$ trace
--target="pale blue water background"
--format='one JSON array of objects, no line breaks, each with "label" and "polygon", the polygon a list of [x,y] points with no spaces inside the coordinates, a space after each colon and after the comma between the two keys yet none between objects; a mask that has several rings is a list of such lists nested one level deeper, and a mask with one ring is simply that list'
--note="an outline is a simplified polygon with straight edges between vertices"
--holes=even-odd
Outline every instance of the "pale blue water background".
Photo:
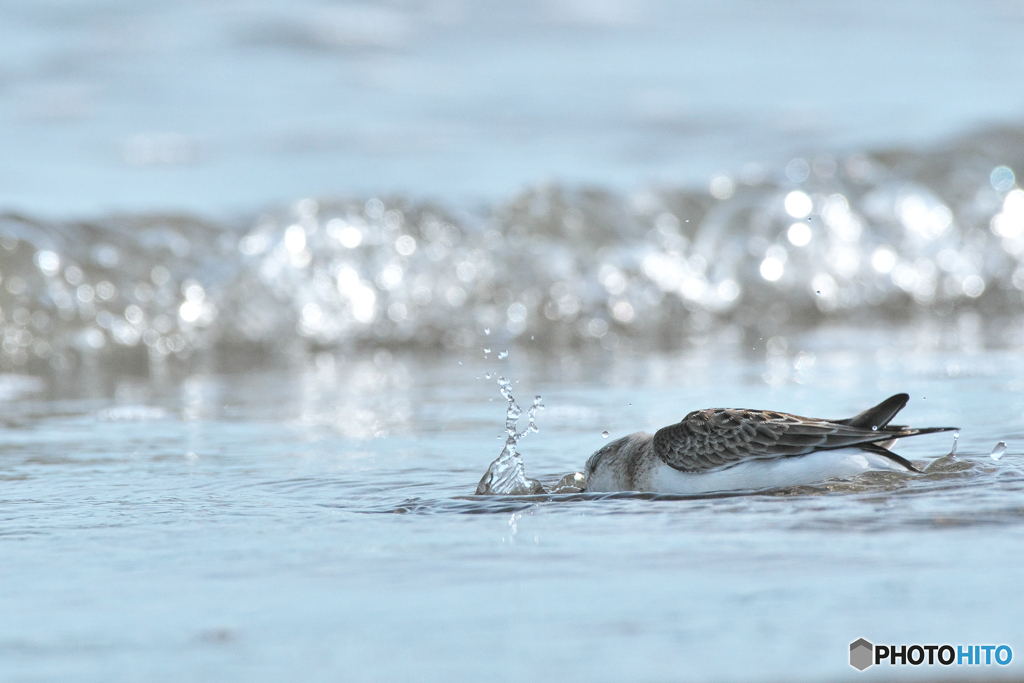
[{"label": "pale blue water background", "polygon": [[[1020,350],[935,349],[906,338],[899,345],[841,344],[819,337],[790,340],[792,352],[815,353],[813,372],[770,386],[766,360],[724,347],[643,358],[592,355],[563,361],[514,353],[504,362],[461,356],[352,358],[332,364],[325,355],[289,369],[236,375],[200,374],[160,385],[122,379],[114,388],[80,387],[75,397],[49,401],[29,396],[7,403],[3,444],[0,656],[6,680],[477,680],[520,680],[525,669],[534,680],[838,680],[857,675],[846,663],[848,643],[863,636],[874,642],[1005,643],[1019,649],[1021,513],[1024,485]],[[900,418],[916,425],[961,425],[960,458],[976,466],[962,473],[878,484],[847,492],[686,500],[471,500],[476,480],[500,448],[505,403],[482,373],[498,369],[517,379],[521,397],[535,391],[546,397],[539,429],[522,443],[528,474],[549,480],[580,467],[608,429],[613,437],[639,428],[656,429],[698,406],[743,405],[841,417],[899,390],[914,397]],[[898,452],[923,461],[949,452],[950,438],[945,434],[902,442]],[[997,463],[987,455],[997,439],[1009,440],[1011,450]]]},{"label": "pale blue water background", "polygon": [[[900,670],[909,680],[935,675],[1019,675],[1023,403],[1020,235],[989,226],[1014,192],[990,172],[1021,157],[1024,13],[1013,3],[520,2],[494,7],[465,3],[6,2],[0,10],[0,209],[29,216],[0,216],[0,616],[0,681],[435,680],[758,681],[867,679],[846,664],[849,642],[1010,644],[1016,659],[1005,670]],[[793,492],[684,500],[613,499],[475,500],[469,495],[502,443],[505,404],[488,372],[508,375],[522,404],[541,393],[547,406],[522,446],[528,474],[549,482],[579,468],[604,439],[667,425],[696,408],[731,405],[843,418],[902,390],[913,397],[900,419],[915,425],[959,425],[962,472]],[[703,257],[688,240],[720,229],[737,237],[735,311],[695,296],[723,259]],[[799,188],[815,202],[809,250],[788,241],[783,197]],[[901,442],[899,453],[923,461],[949,452],[948,435]],[[705,193],[712,174],[730,173],[736,194],[719,205]],[[595,195],[519,188],[549,181],[598,186]],[[837,226],[864,225],[859,242],[828,239],[828,206]],[[359,251],[338,241],[332,221],[361,230]],[[786,276],[768,283],[758,269],[769,259],[785,262]],[[860,260],[856,274],[824,247],[838,244]],[[370,291],[375,305],[353,323],[351,302]],[[809,162],[806,183],[783,170],[795,155]],[[991,125],[1007,128],[983,145],[968,135]],[[891,271],[873,265],[879,248],[891,249]],[[1000,439],[1011,447],[998,463],[987,456]],[[952,138],[949,154],[914,165]],[[614,318],[618,303],[630,303],[636,318]],[[920,239],[945,214],[946,232]],[[296,202],[354,196],[353,204]],[[883,150],[870,164],[849,152]],[[413,254],[397,250],[404,236],[415,236]],[[441,209],[408,206],[435,197]],[[166,210],[200,217],[153,217]],[[383,277],[396,264],[400,285]]]},{"label": "pale blue water background", "polygon": [[616,0],[520,0],[496,4],[448,0],[376,2],[282,1],[157,2],[50,0],[11,0],[2,7],[0,43],[0,205],[43,216],[80,217],[116,210],[186,210],[225,216],[307,196],[391,193],[461,202],[504,199],[524,185],[549,180],[623,188],[658,183],[704,185],[713,172],[738,171],[747,162],[777,162],[794,153],[929,144],[983,125],[1017,122],[1024,113],[1024,57],[1018,48],[1024,12],[1013,2],[792,2]]}]

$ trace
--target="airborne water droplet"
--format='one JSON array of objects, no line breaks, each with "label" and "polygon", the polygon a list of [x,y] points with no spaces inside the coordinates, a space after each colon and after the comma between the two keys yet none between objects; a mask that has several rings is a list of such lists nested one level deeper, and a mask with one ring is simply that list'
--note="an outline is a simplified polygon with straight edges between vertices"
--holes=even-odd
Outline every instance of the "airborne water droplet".
[{"label": "airborne water droplet", "polygon": [[486,328],[485,326],[484,331],[485,335],[489,336],[490,332],[490,328]]},{"label": "airborne water droplet", "polygon": [[483,351],[485,356],[489,354],[491,351],[491,349],[489,348],[484,348]]},{"label": "airborne water droplet", "polygon": [[498,360],[502,360],[508,357],[508,352],[507,350],[503,350],[498,353]]},{"label": "airborne water droplet", "polygon": [[605,439],[609,438],[610,435],[608,431],[606,430],[602,432],[602,438],[606,438]]},{"label": "airborne water droplet", "polygon": [[998,442],[990,454],[990,457],[995,460],[999,460],[1007,451],[1007,444],[1002,441]]},{"label": "airborne water droplet", "polygon": [[947,457],[955,457],[956,452],[960,433],[960,430],[955,430],[953,434],[953,442],[951,450]]},{"label": "airborne water droplet", "polygon": [[492,376],[491,373],[488,372],[484,374],[485,378],[489,380]]}]

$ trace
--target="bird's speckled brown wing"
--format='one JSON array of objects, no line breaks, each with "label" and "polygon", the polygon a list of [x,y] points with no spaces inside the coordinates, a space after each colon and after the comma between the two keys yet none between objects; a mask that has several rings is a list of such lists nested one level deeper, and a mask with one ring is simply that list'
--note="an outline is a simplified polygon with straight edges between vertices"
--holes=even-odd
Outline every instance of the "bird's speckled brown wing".
[{"label": "bird's speckled brown wing", "polygon": [[680,471],[697,472],[736,463],[744,459],[803,455],[819,450],[869,444],[934,431],[886,426],[874,429],[827,420],[797,416],[779,412],[736,409],[708,409],[689,413],[680,423],[663,428],[654,434],[654,450],[668,465]]}]

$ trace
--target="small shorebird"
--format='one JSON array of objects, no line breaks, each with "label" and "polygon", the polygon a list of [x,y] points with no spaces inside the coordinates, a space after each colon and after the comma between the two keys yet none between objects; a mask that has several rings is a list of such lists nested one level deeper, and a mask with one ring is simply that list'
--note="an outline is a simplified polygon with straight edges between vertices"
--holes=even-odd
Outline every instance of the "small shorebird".
[{"label": "small shorebird", "polygon": [[654,435],[638,432],[609,443],[589,457],[585,472],[586,492],[639,491],[686,494],[729,490],[762,489],[809,484],[835,478],[846,478],[871,470],[920,472],[911,462],[889,450],[898,438],[956,430],[952,427],[916,428],[888,425],[909,400],[908,394],[897,394],[852,418],[837,420],[810,418],[772,411],[737,409],[710,409],[691,412],[679,423],[660,429]]}]

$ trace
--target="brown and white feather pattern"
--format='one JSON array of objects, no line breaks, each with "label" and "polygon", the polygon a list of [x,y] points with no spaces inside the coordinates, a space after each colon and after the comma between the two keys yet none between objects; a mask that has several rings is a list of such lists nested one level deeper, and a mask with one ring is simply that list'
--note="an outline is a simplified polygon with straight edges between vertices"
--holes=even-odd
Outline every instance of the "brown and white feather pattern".
[{"label": "brown and white feather pattern", "polygon": [[811,418],[771,411],[715,408],[691,412],[680,422],[657,431],[654,437],[654,452],[670,466],[680,471],[697,472],[733,464],[749,458],[757,458],[804,455],[817,450],[828,450],[880,442],[919,434],[922,430],[898,427],[865,428],[823,419]]},{"label": "brown and white feather pattern", "polygon": [[690,493],[732,489],[792,485],[852,476],[871,469],[887,469],[904,472],[918,472],[912,463],[889,450],[898,438],[953,430],[948,427],[918,429],[888,424],[910,399],[906,394],[897,394],[851,418],[836,420],[812,418],[774,411],[718,408],[690,412],[683,420],[651,434],[638,432],[608,443],[588,459],[585,472],[587,491],[633,490]]}]

